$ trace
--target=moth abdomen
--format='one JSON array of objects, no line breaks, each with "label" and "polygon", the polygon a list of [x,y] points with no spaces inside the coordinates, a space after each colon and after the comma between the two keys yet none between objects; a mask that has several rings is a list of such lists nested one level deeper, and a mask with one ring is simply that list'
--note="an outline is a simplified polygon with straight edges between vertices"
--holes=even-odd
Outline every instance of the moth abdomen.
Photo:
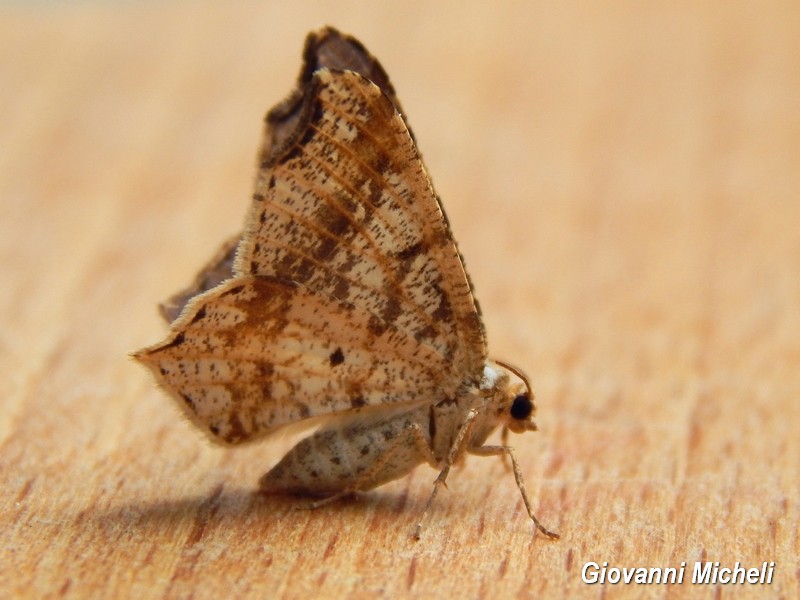
[{"label": "moth abdomen", "polygon": [[261,478],[259,484],[262,491],[269,493],[301,494],[321,496],[350,491],[365,491],[405,475],[421,463],[430,461],[430,439],[421,424],[427,425],[428,411],[426,407],[413,409],[376,422],[356,418],[340,422],[336,421],[299,442],[267,473]]}]

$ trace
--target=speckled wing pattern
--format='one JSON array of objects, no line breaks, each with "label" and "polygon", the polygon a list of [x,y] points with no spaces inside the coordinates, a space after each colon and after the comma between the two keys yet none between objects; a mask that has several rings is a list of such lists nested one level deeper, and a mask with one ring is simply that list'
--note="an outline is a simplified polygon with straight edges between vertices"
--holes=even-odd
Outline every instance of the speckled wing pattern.
[{"label": "speckled wing pattern", "polygon": [[355,72],[324,69],[315,70],[304,90],[296,125],[284,141],[263,159],[252,204],[233,267],[233,277],[189,301],[164,341],[135,355],[152,369],[159,381],[184,406],[192,419],[217,439],[231,444],[268,434],[284,426],[316,417],[342,415],[377,407],[439,402],[480,381],[486,357],[484,330],[465,270],[445,217],[408,130],[391,100],[373,83]]},{"label": "speckled wing pattern", "polygon": [[[285,99],[270,110],[267,115],[260,154],[262,163],[285,147],[288,141],[295,134],[303,116],[307,95],[313,75],[321,69],[344,70],[356,72],[377,85],[393,104],[402,118],[403,112],[394,88],[381,64],[356,38],[342,33],[331,27],[325,27],[318,31],[312,32],[307,36],[303,52],[303,63],[296,87]],[[233,262],[241,235],[225,243],[200,271],[191,284],[173,295],[159,306],[161,314],[170,323],[176,319],[190,299],[233,276]],[[414,133],[408,128],[412,138]]]}]

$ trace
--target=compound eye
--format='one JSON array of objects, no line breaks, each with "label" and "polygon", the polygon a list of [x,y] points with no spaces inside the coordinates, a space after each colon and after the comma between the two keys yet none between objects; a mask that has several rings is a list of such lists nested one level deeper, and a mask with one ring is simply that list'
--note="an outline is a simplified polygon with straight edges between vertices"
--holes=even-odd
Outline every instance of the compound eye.
[{"label": "compound eye", "polygon": [[530,416],[533,410],[533,404],[527,393],[515,396],[510,411],[511,417],[518,420],[525,420]]}]

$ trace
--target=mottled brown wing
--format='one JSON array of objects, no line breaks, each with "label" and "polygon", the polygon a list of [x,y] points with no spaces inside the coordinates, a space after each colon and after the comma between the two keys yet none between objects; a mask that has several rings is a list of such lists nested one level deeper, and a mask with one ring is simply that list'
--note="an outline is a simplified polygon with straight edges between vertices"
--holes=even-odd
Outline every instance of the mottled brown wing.
[{"label": "mottled brown wing", "polygon": [[293,283],[270,277],[240,277],[230,280],[192,300],[163,342],[134,354],[154,372],[159,382],[175,397],[195,423],[217,439],[231,444],[269,433],[285,425],[316,417],[396,403],[417,403],[441,399],[444,362],[432,347],[421,343],[391,323],[382,322],[379,333],[375,331],[375,316],[360,307]]},{"label": "mottled brown wing", "polygon": [[[445,217],[408,130],[393,103],[378,86],[355,72],[314,69],[280,144],[272,144],[259,172],[254,199],[231,272],[232,243],[197,279],[195,286],[169,306],[171,317],[194,291],[207,290],[188,301],[166,340],[134,355],[152,369],[161,384],[182,404],[195,422],[219,440],[234,443],[265,435],[291,423],[360,410],[435,401],[458,395],[464,385],[478,384],[486,358],[484,331],[471,288]],[[214,288],[211,276],[228,279]]]},{"label": "mottled brown wing", "polygon": [[444,394],[451,394],[461,382],[480,377],[486,357],[484,330],[468,279],[447,222],[407,128],[392,103],[377,86],[355,72],[316,71],[304,97],[303,118],[292,139],[262,165],[243,239],[233,268],[238,275],[271,276],[300,283],[308,289],[349,304],[372,316],[369,331],[379,335],[388,324],[434,351],[442,374]]},{"label": "mottled brown wing", "polygon": [[352,71],[361,75],[378,86],[390,99],[399,113],[403,112],[393,86],[379,61],[356,39],[351,36],[343,34],[331,27],[326,27],[307,36],[303,52],[303,63],[295,89],[285,100],[271,109],[267,115],[264,138],[261,150],[262,159],[266,159],[285,146],[286,139],[291,138],[302,117],[302,109],[309,84],[317,71],[324,69]]},{"label": "mottled brown wing", "polygon": [[315,417],[456,397],[464,385],[478,384],[486,358],[483,327],[456,245],[408,131],[388,98],[373,84],[356,73],[321,70],[312,79],[297,136],[278,154],[263,165],[231,279],[191,300],[174,324],[166,340],[134,355],[152,369],[161,384],[185,407],[195,422],[218,439],[233,444],[270,433],[286,425]]},{"label": "mottled brown wing", "polygon": [[[378,85],[392,102],[399,113],[403,112],[393,86],[379,61],[354,37],[344,34],[331,27],[326,27],[307,35],[303,52],[303,63],[295,89],[288,97],[270,110],[267,114],[262,144],[259,154],[262,162],[285,147],[286,141],[295,135],[303,113],[304,98],[314,73],[323,68],[354,71]],[[191,298],[214,287],[232,276],[233,258],[241,235],[226,243],[201,270],[192,283],[172,296],[160,305],[161,315],[169,322],[174,321]]]}]

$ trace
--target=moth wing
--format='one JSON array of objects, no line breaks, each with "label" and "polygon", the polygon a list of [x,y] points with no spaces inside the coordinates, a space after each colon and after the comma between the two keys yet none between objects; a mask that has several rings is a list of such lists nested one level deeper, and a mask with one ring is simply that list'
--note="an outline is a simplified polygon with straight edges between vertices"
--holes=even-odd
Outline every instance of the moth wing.
[{"label": "moth wing", "polygon": [[486,359],[485,334],[471,286],[444,214],[404,121],[382,89],[356,72],[314,69],[290,120],[263,159],[243,237],[230,271],[231,244],[214,262],[227,280],[212,289],[205,279],[196,285],[198,292],[176,319],[166,340],[136,354],[185,408],[196,423],[220,440],[235,443],[272,432],[288,424],[330,415],[455,397],[465,385],[478,383]]},{"label": "moth wing", "polygon": [[268,434],[280,428],[299,421],[393,404],[429,402],[440,398],[443,376],[448,367],[441,355],[392,324],[384,323],[379,333],[374,330],[375,316],[359,307],[295,283],[273,277],[244,277],[232,279],[190,301],[165,340],[133,355],[151,369],[162,386],[172,394],[194,422],[221,442],[237,443]]},{"label": "moth wing", "polygon": [[271,109],[267,115],[264,139],[261,152],[262,159],[269,157],[272,153],[285,146],[285,142],[292,135],[302,115],[302,109],[307,89],[315,72],[324,69],[355,72],[377,85],[388,97],[399,113],[403,112],[393,86],[379,61],[354,37],[344,34],[331,27],[325,27],[318,31],[312,32],[306,38],[303,53],[303,63],[295,89],[286,99]]},{"label": "moth wing", "polygon": [[296,282],[324,296],[351,306],[373,319],[368,323],[369,330],[379,335],[386,326],[393,328],[432,351],[446,367],[441,374],[443,395],[453,394],[468,378],[480,378],[486,358],[485,332],[468,278],[447,221],[410,134],[390,99],[373,83],[353,71],[316,70],[304,97],[302,118],[283,148],[262,163],[249,216],[233,269],[239,276],[266,276]]},{"label": "moth wing", "polygon": [[[297,127],[302,111],[304,95],[315,72],[324,68],[355,71],[378,85],[389,98],[402,116],[403,111],[389,78],[379,61],[354,37],[344,34],[331,27],[325,27],[308,35],[305,42],[302,65],[296,87],[288,97],[270,110],[267,115],[260,156],[264,160],[280,150]],[[174,321],[191,298],[212,288],[233,275],[233,260],[241,235],[227,241],[200,271],[191,284],[173,295],[160,305],[161,316],[168,322]]]}]

